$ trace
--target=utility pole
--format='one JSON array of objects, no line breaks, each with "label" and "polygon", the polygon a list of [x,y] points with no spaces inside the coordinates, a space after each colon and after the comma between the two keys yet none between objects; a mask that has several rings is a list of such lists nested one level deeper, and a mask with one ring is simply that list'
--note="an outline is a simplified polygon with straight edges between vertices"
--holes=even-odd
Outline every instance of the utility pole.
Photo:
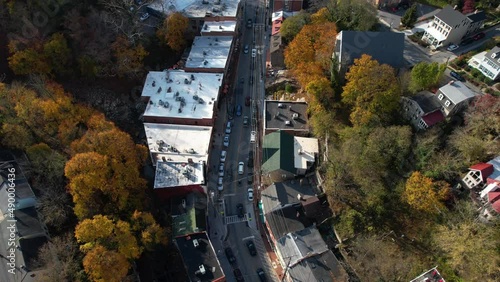
[{"label": "utility pole", "polygon": [[289,257],[289,260],[285,269],[285,272],[283,274],[283,278],[282,276],[281,282],[283,282],[286,276],[291,260],[292,257]]}]

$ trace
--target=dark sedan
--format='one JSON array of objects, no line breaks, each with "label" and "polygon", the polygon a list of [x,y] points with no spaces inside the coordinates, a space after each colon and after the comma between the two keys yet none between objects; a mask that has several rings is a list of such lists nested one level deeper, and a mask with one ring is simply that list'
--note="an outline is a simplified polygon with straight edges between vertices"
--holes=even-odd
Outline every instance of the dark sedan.
[{"label": "dark sedan", "polygon": [[454,78],[459,81],[464,82],[465,80],[460,74],[454,71],[450,71],[450,76]]}]

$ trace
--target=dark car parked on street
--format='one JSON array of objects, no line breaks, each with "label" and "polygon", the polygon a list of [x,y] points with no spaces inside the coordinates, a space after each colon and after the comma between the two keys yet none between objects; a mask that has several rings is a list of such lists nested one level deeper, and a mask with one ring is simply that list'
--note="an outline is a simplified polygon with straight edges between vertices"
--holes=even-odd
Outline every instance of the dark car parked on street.
[{"label": "dark car parked on street", "polygon": [[258,270],[256,271],[259,278],[261,282],[266,282],[267,280],[265,274],[265,273],[262,268],[258,268],[260,269],[256,269]]},{"label": "dark car parked on street", "polygon": [[461,75],[454,71],[450,71],[450,76],[458,80],[459,81],[464,82],[465,80]]},{"label": "dark car parked on street", "polygon": [[243,218],[244,216],[244,208],[242,204],[240,203],[241,204],[237,204],[238,217]]},{"label": "dark car parked on street", "polygon": [[485,37],[485,33],[482,32],[477,34],[473,37],[474,42],[475,41],[479,40]]},{"label": "dark car parked on street", "polygon": [[464,46],[472,43],[474,40],[473,38],[467,38],[463,40],[462,40],[460,44],[460,45]]},{"label": "dark car parked on street", "polygon": [[231,247],[230,249],[229,247],[225,249],[225,253],[230,263],[233,264],[236,262],[236,259],[233,253]]},{"label": "dark car parked on street", "polygon": [[252,240],[248,240],[246,244],[249,251],[251,255],[252,256],[256,256],[257,252],[256,253],[256,248]]},{"label": "dark car parked on street", "polygon": [[240,282],[243,281],[244,281],[244,279],[242,273],[240,269],[236,268],[233,272],[236,279],[236,281]]}]

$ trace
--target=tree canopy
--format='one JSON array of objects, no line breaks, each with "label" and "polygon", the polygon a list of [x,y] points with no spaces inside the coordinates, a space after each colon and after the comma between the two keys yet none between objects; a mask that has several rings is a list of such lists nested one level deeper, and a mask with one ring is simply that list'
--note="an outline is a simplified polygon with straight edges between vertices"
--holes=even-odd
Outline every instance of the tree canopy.
[{"label": "tree canopy", "polygon": [[342,101],[347,104],[352,106],[352,111],[350,115],[350,120],[354,126],[381,125],[386,124],[391,121],[395,112],[399,107],[399,102],[401,94],[394,71],[389,65],[381,65],[369,56],[364,54],[361,58],[354,60],[354,65],[350,67],[349,71],[346,75],[347,83],[343,88]]},{"label": "tree canopy", "polygon": [[430,89],[432,87],[437,86],[439,82],[443,75],[447,65],[440,65],[436,62],[429,63],[425,62],[420,62],[414,66],[411,72],[411,79],[410,83],[409,88],[412,92],[415,92],[426,89]]},{"label": "tree canopy", "polygon": [[404,198],[409,205],[418,210],[429,213],[437,213],[446,210],[443,201],[449,198],[450,194],[450,189],[449,184],[443,181],[438,181],[436,182],[429,178],[424,176],[420,172],[416,171],[415,170],[405,184]]},{"label": "tree canopy", "polygon": [[285,43],[291,42],[304,26],[310,23],[311,19],[309,13],[302,11],[297,14],[293,16],[287,18],[282,24],[280,28],[280,34]]},{"label": "tree canopy", "polygon": [[157,35],[161,41],[167,44],[170,48],[176,52],[181,52],[185,48],[187,44],[186,35],[187,30],[189,26],[189,19],[180,13],[176,12],[169,15],[163,24],[161,28],[157,30]]}]

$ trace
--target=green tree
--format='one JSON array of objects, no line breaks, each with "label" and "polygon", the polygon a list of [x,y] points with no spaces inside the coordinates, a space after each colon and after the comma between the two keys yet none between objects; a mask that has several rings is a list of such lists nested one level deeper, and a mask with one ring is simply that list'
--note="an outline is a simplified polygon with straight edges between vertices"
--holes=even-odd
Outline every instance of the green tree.
[{"label": "green tree", "polygon": [[465,126],[461,128],[456,129],[450,138],[450,143],[460,154],[466,161],[469,165],[475,162],[485,161],[497,155],[500,150],[500,144],[497,137],[500,136],[500,98],[487,94],[479,97],[466,112],[465,117]]},{"label": "green tree", "polygon": [[365,31],[372,30],[378,22],[377,11],[374,5],[367,5],[365,0],[331,0],[327,7],[331,14],[332,15],[328,18],[338,26],[339,30],[346,30]]},{"label": "green tree", "polygon": [[442,77],[446,68],[444,64],[440,65],[436,62],[429,63],[425,62],[421,62],[414,66],[411,72],[411,79],[409,87],[409,90],[413,92],[417,92],[421,90],[428,89],[432,87],[437,85]]},{"label": "green tree", "polygon": [[333,107],[334,99],[334,93],[329,80],[325,76],[320,78],[312,81],[307,84],[306,89],[308,94],[312,95],[317,102],[326,109],[330,109]]},{"label": "green tree", "polygon": [[183,51],[187,44],[186,36],[186,32],[189,26],[189,19],[180,13],[176,12],[171,14],[170,14],[163,24],[161,28],[157,30],[157,35],[160,40],[165,43],[173,50],[177,52]]},{"label": "green tree", "polygon": [[120,77],[129,76],[136,76],[143,72],[143,60],[148,54],[148,53],[141,44],[135,46],[128,41],[125,37],[119,36],[111,46],[112,51],[113,49],[114,58],[116,62],[116,72]]},{"label": "green tree", "polygon": [[450,266],[454,272],[458,274],[463,281],[498,281],[500,278],[500,274],[498,266],[500,265],[500,257],[498,254],[498,248],[500,245],[500,227],[498,221],[494,221],[489,224],[485,224],[477,219],[477,209],[471,201],[461,202],[457,204],[457,209],[467,209],[470,211],[454,211],[446,223],[439,225],[433,233],[433,244],[436,248],[436,253],[443,257],[446,264]]},{"label": "green tree", "polygon": [[406,27],[408,28],[412,28],[416,22],[418,17],[417,14],[417,6],[415,2],[405,13],[401,19],[401,24]]},{"label": "green tree", "polygon": [[8,58],[9,66],[15,74],[20,75],[34,74],[47,75],[51,73],[52,69],[45,56],[36,50],[37,49],[30,48],[18,51],[13,54]]},{"label": "green tree", "polygon": [[449,198],[450,192],[450,188],[449,184],[443,181],[439,181],[435,182],[431,179],[422,175],[419,171],[414,171],[406,183],[403,195],[406,202],[415,209],[421,211],[428,213],[435,214],[446,210],[443,201]]},{"label": "green tree", "polygon": [[23,126],[18,124],[14,124],[4,123],[0,130],[1,143],[5,146],[15,149],[23,150],[33,144],[34,140],[31,132],[27,128]]},{"label": "green tree", "polygon": [[354,126],[365,126],[386,124],[391,121],[394,113],[399,107],[399,102],[401,94],[394,71],[389,65],[381,65],[369,56],[364,54],[361,58],[354,60],[354,64],[346,75],[347,83],[343,88],[342,99],[343,102],[353,107],[350,116],[350,120]]},{"label": "green tree", "polygon": [[61,33],[57,33],[52,35],[49,41],[44,44],[43,51],[44,56],[46,57],[50,65],[52,70],[57,74],[66,74],[70,68],[68,64],[69,64],[71,57],[71,51],[68,46],[65,38]]},{"label": "green tree", "polygon": [[304,11],[301,11],[296,15],[287,18],[282,24],[280,28],[280,34],[285,43],[291,42],[300,31],[303,27],[311,22],[310,14]]},{"label": "green tree", "polygon": [[26,151],[34,170],[36,174],[43,177],[45,183],[52,185],[60,185],[63,180],[64,174],[64,167],[66,162],[66,158],[62,155],[56,151],[50,148],[47,144],[43,143],[39,143],[28,148]]}]

